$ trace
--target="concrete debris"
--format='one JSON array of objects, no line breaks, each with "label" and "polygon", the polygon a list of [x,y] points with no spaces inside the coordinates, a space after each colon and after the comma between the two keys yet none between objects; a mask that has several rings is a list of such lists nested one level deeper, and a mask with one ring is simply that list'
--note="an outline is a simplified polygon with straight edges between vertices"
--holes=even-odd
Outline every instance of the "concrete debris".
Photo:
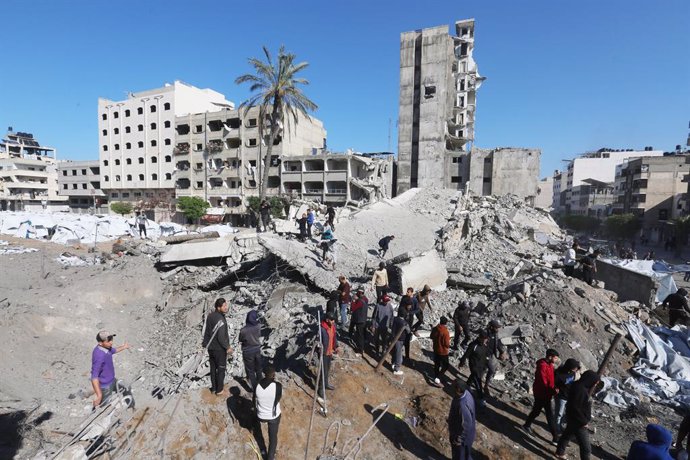
[{"label": "concrete debris", "polygon": [[258,246],[256,235],[248,234],[242,234],[237,236],[225,236],[220,238],[189,241],[183,244],[176,244],[165,248],[160,256],[159,263],[163,266],[171,266],[171,265],[202,262],[219,264],[224,261],[229,267],[243,262],[260,260],[263,250]]}]

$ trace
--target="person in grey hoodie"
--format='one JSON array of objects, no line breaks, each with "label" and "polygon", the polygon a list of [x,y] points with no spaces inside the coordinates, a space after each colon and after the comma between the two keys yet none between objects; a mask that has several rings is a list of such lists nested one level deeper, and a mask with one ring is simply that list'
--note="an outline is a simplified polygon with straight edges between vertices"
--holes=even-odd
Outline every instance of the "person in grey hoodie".
[{"label": "person in grey hoodie", "polygon": [[239,339],[242,349],[242,353],[244,365],[248,380],[253,392],[261,377],[262,367],[261,344],[261,327],[258,318],[258,314],[256,310],[252,310],[247,313],[245,326],[240,330]]},{"label": "person in grey hoodie", "polygon": [[382,297],[381,302],[376,305],[372,318],[373,318],[373,325],[374,347],[378,354],[382,354],[386,349],[389,344],[390,336],[390,332],[394,318],[393,304],[390,298],[386,293]]},{"label": "person in grey hoodie", "polygon": [[465,383],[459,379],[454,382],[454,396],[452,400],[449,415],[447,420],[452,454],[452,460],[472,460],[471,451],[476,434],[476,412],[474,398],[468,390]]}]

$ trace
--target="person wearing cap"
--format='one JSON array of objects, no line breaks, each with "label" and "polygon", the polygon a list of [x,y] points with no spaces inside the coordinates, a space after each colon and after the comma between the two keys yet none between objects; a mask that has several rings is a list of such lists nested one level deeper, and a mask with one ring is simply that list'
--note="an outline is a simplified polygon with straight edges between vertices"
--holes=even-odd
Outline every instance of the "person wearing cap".
[{"label": "person wearing cap", "polygon": [[261,343],[261,326],[259,322],[258,314],[256,310],[250,310],[246,316],[246,322],[244,327],[240,329],[239,337],[239,341],[241,345],[243,361],[248,380],[253,391],[261,377],[262,368]]},{"label": "person wearing cap", "polygon": [[582,268],[583,276],[583,281],[590,285],[593,285],[594,277],[597,271],[596,261],[601,252],[597,249],[593,253],[589,254],[581,259]]},{"label": "person wearing cap", "polygon": [[565,363],[555,370],[555,386],[558,391],[556,398],[555,412],[556,416],[556,428],[560,435],[563,430],[564,425],[565,409],[568,398],[569,391],[576,377],[576,373],[580,370],[581,365],[578,361],[572,358],[568,358]]},{"label": "person wearing cap", "polygon": [[[97,335],[97,345],[92,352],[91,381],[95,396],[93,402],[93,407],[95,408],[107,402],[110,398],[118,390],[118,383],[115,377],[115,373],[113,359],[114,354],[121,352],[130,348],[130,344],[126,342],[122,345],[118,347],[113,346],[113,339],[116,335],[104,330],[100,330]],[[129,405],[133,406],[133,402]]]},{"label": "person wearing cap", "polygon": [[499,331],[502,326],[501,322],[496,319],[494,319],[489,322],[487,330],[488,342],[488,347],[490,351],[490,359],[488,365],[488,371],[486,375],[484,387],[484,393],[490,396],[490,390],[489,385],[496,373],[499,367],[499,360],[504,362],[507,358],[507,352],[504,344],[503,344],[498,336]]},{"label": "person wearing cap", "polygon": [[[471,312],[473,307],[473,303],[466,300],[458,302],[458,306],[453,313],[454,330],[455,330],[453,345],[453,350],[458,350],[460,345],[464,348],[470,341],[470,332],[469,321]],[[463,339],[461,344],[460,342],[460,334],[462,330]]]},{"label": "person wearing cap", "polygon": [[474,341],[470,343],[460,361],[460,367],[464,367],[465,363],[469,364],[470,374],[468,378],[467,383],[470,387],[474,387],[477,394],[477,398],[483,406],[484,402],[484,394],[482,386],[482,378],[487,370],[489,359],[490,351],[487,345],[489,338],[486,332],[482,330]]},{"label": "person wearing cap", "polygon": [[394,345],[393,352],[393,375],[403,375],[401,368],[403,360],[402,350],[406,343],[410,343],[408,339],[411,334],[409,322],[406,318],[406,313],[404,309],[399,308],[398,313],[393,322],[391,334],[393,338],[401,332],[397,340]]},{"label": "person wearing cap", "polygon": [[546,352],[546,357],[538,360],[536,364],[535,379],[532,387],[534,399],[534,404],[532,409],[523,425],[523,429],[528,433],[533,434],[531,425],[538,415],[544,410],[549,428],[553,438],[553,442],[557,442],[558,438],[552,404],[552,399],[558,392],[555,386],[554,364],[558,361],[559,353],[555,350],[550,348]]},{"label": "person wearing cap", "polygon": [[355,346],[355,352],[357,357],[361,357],[364,352],[365,336],[366,323],[368,318],[368,311],[369,303],[367,298],[364,294],[364,289],[360,286],[356,292],[355,297],[351,305],[351,318],[349,330],[350,337],[354,340]]},{"label": "person wearing cap", "polygon": [[374,271],[372,279],[372,287],[376,293],[376,301],[377,303],[381,302],[383,296],[387,293],[389,288],[388,285],[388,276],[385,262],[380,262],[378,269]]},{"label": "person wearing cap", "polygon": [[393,324],[394,317],[393,304],[390,298],[387,294],[384,294],[380,302],[376,304],[372,317],[373,321],[373,325],[374,347],[380,356],[386,349],[389,343],[390,337],[390,331]]},{"label": "person wearing cap", "polygon": [[317,390],[319,397],[323,399],[323,388],[330,390],[336,389],[329,383],[329,377],[332,359],[334,353],[337,354],[339,350],[338,345],[337,333],[335,325],[335,317],[329,313],[322,321],[319,328],[322,360],[323,372],[323,385],[320,384]]},{"label": "person wearing cap", "polygon": [[453,389],[453,396],[447,421],[452,454],[452,460],[471,460],[471,450],[476,434],[476,410],[474,400],[465,383],[459,379],[454,382]]},{"label": "person wearing cap", "polygon": [[676,323],[680,322],[683,324],[687,324],[689,317],[690,309],[688,305],[687,296],[688,292],[681,287],[678,291],[667,296],[662,303],[662,307],[669,309],[669,319],[670,327],[673,327]]},{"label": "person wearing cap", "polygon": [[449,363],[448,356],[450,348],[450,335],[447,326],[448,320],[444,315],[440,319],[439,324],[432,329],[430,336],[433,345],[434,357],[434,382],[437,386],[441,385],[441,379],[449,367]]},{"label": "person wearing cap", "polygon": [[591,453],[591,447],[588,429],[588,424],[591,420],[591,393],[599,381],[599,377],[595,371],[587,370],[582,375],[579,380],[574,382],[570,392],[568,401],[566,405],[566,416],[567,424],[565,429],[559,440],[556,450],[556,457],[560,459],[566,459],[565,451],[570,441],[574,438],[578,444],[580,449],[580,458],[583,460],[589,460]]},{"label": "person wearing cap", "polygon": [[233,351],[230,346],[228,330],[225,315],[228,311],[228,304],[224,298],[218,298],[215,302],[214,307],[214,311],[207,316],[202,343],[202,346],[208,350],[210,366],[211,392],[219,396],[226,396],[230,393],[224,390],[224,383],[227,359],[227,355]]},{"label": "person wearing cap", "polygon": [[419,337],[418,330],[424,322],[424,311],[428,305],[430,311],[434,311],[431,306],[430,297],[431,289],[429,285],[424,285],[423,289],[416,294],[415,297],[417,301],[417,307],[413,315],[417,318],[417,321],[412,327],[413,334]]}]

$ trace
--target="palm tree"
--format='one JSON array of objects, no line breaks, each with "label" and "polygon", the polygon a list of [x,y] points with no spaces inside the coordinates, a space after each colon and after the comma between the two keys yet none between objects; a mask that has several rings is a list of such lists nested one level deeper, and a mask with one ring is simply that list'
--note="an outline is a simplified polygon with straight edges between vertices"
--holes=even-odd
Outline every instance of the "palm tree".
[{"label": "palm tree", "polygon": [[264,119],[269,123],[268,142],[265,155],[263,159],[263,171],[260,186],[260,200],[264,200],[268,181],[272,147],[277,137],[283,129],[284,120],[288,117],[287,122],[288,128],[291,120],[297,125],[299,112],[311,121],[308,111],[317,110],[317,105],[306,96],[298,86],[310,83],[306,79],[296,77],[297,73],[309,66],[307,62],[295,63],[295,55],[287,52],[282,45],[279,50],[277,62],[274,62],[268,49],[264,46],[265,61],[252,57],[248,61],[255,73],[244,74],[235,80],[236,84],[251,83],[250,92],[254,94],[246,101],[240,105],[240,110],[244,110],[244,116],[253,107],[259,107],[259,121],[258,125],[260,137],[264,140]]}]

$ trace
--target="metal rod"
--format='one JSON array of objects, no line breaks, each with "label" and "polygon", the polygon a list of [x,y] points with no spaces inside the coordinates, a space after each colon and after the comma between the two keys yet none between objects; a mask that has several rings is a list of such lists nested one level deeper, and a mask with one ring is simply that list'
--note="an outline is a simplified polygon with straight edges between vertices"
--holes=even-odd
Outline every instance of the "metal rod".
[{"label": "metal rod", "polygon": [[[601,363],[597,372],[597,379],[600,380],[618,344],[622,337],[621,333],[617,333],[613,339],[610,346],[603,359]],[[590,388],[589,392],[590,396],[593,394],[597,385],[595,384]]]},{"label": "metal rod", "polygon": [[395,344],[399,339],[405,329],[404,327],[400,329],[391,342],[375,368],[375,370],[379,370],[383,364],[386,358],[394,346]]},{"label": "metal rod", "polygon": [[320,309],[318,309],[317,312],[318,327],[320,344],[322,349],[321,350],[321,372],[322,392],[324,404],[323,405],[323,412],[326,417],[327,415],[327,401],[325,381],[326,379],[325,373],[325,369],[323,365],[323,359],[325,351],[326,351],[323,346],[322,333],[321,329]]}]

